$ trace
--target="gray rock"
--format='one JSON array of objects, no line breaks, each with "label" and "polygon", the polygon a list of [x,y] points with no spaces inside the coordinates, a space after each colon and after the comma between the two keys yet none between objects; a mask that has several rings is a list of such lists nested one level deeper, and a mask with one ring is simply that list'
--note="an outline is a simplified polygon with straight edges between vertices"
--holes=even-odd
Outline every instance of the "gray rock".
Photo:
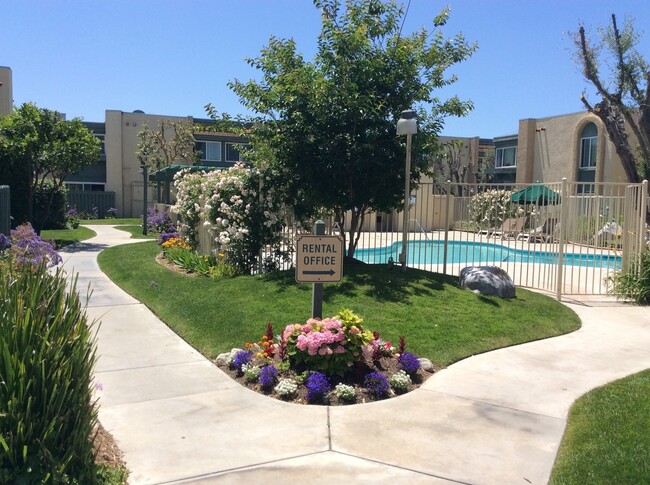
[{"label": "gray rock", "polygon": [[434,372],[434,368],[432,363],[429,359],[425,358],[419,358],[419,361],[422,369],[427,372]]},{"label": "gray rock", "polygon": [[231,354],[230,352],[225,352],[227,353],[222,353],[218,355],[215,361],[217,365],[223,366],[227,365],[228,359],[229,358]]},{"label": "gray rock", "polygon": [[470,266],[462,269],[460,273],[460,287],[483,295],[494,296],[498,296],[502,298],[513,298],[516,296],[514,283],[506,271],[501,268],[494,266],[478,266],[474,267]]}]

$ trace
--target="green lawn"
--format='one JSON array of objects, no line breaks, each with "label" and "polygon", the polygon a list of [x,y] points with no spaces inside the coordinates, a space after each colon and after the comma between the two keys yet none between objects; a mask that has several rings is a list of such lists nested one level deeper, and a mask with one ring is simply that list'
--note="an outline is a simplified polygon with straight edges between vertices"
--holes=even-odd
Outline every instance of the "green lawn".
[{"label": "green lawn", "polygon": [[650,369],[614,382],[593,390],[574,403],[570,413],[567,427],[550,480],[550,484],[618,484],[650,484]]},{"label": "green lawn", "polygon": [[127,232],[131,234],[131,238],[142,239],[156,239],[159,235],[150,233],[146,236],[142,234],[142,225],[123,225],[121,226],[117,226],[116,229]]},{"label": "green lawn", "polygon": [[142,223],[142,218],[116,218],[112,219],[106,218],[104,219],[84,219],[80,221],[80,225],[137,225]]},{"label": "green lawn", "polygon": [[[516,300],[504,300],[494,297],[483,297],[457,287],[457,278],[411,269],[405,272],[377,265],[352,265],[345,268],[343,282],[325,285],[323,309],[324,316],[331,316],[348,307],[364,317],[366,326],[396,344],[400,335],[406,336],[407,348],[412,352],[445,366],[465,357],[493,349],[570,332],[580,327],[580,321],[575,313],[554,299],[518,288]],[[234,347],[241,347],[245,341],[257,341],[263,335],[267,322],[272,322],[277,333],[287,324],[305,321],[311,314],[311,285],[294,283],[294,271],[265,275],[218,279],[192,277],[171,271],[156,262],[154,258],[161,249],[152,242],[111,248],[100,253],[98,260],[101,268],[113,281],[149,307],[176,332],[206,356],[211,358]]]},{"label": "green lawn", "polygon": [[89,239],[97,235],[91,229],[81,226],[76,229],[48,230],[42,230],[40,236],[44,240],[54,240],[56,244],[56,249],[78,242]]}]

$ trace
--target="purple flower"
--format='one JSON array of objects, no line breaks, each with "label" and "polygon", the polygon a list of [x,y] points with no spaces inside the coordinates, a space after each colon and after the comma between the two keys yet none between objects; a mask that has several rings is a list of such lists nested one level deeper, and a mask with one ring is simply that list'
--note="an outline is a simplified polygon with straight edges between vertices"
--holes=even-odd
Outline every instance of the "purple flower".
[{"label": "purple flower", "polygon": [[307,398],[309,402],[322,401],[327,393],[332,389],[328,378],[322,372],[314,372],[308,376],[306,380],[307,394]]},{"label": "purple flower", "polygon": [[7,249],[10,249],[12,245],[11,241],[8,237],[1,233],[0,234],[0,251],[3,251]]},{"label": "purple flower", "polygon": [[268,365],[261,368],[258,380],[262,388],[268,389],[274,385],[277,379],[278,372],[277,368],[273,365]]},{"label": "purple flower", "polygon": [[235,355],[233,362],[233,366],[238,372],[242,372],[241,367],[245,364],[249,363],[252,359],[253,356],[251,352],[244,350],[239,350]]},{"label": "purple flower", "polygon": [[177,230],[174,225],[169,225],[168,227],[161,232],[157,242],[161,245],[170,239],[175,238],[180,238],[180,236]]},{"label": "purple flower", "polygon": [[43,263],[47,266],[54,266],[62,262],[62,259],[55,249],[53,245],[42,240],[34,231],[30,223],[25,223],[10,232],[12,241],[11,252],[15,262],[20,266],[30,266],[35,267]]},{"label": "purple flower", "polygon": [[364,386],[368,392],[376,397],[381,397],[385,396],[388,391],[390,387],[388,380],[386,376],[380,373],[372,372],[367,374],[364,380]]},{"label": "purple flower", "polygon": [[416,373],[420,369],[421,365],[419,360],[417,356],[408,352],[406,352],[399,356],[398,362],[400,369],[404,370],[407,374],[412,375]]},{"label": "purple flower", "polygon": [[147,228],[152,231],[156,232],[161,233],[167,229],[172,223],[171,219],[166,211],[160,212],[154,208],[149,208],[147,211]]}]

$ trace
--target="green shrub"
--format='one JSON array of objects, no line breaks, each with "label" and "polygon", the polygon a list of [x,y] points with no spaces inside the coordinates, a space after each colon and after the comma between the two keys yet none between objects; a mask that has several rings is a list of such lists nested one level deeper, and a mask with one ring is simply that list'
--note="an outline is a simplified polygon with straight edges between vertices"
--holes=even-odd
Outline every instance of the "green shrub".
[{"label": "green shrub", "polygon": [[51,275],[43,264],[35,268],[26,266],[22,271],[7,265],[0,274],[0,387],[0,483],[96,483],[96,467],[92,443],[97,416],[96,405],[92,397],[92,371],[96,360],[94,339],[76,288],[76,278],[66,290],[66,278],[60,269]]},{"label": "green shrub", "polygon": [[34,192],[33,221],[33,225],[39,232],[43,229],[62,229],[66,227],[67,219],[66,213],[67,199],[65,187],[58,187],[49,181],[45,181],[45,183],[36,187]]},{"label": "green shrub", "polygon": [[650,247],[646,247],[641,253],[637,259],[631,263],[629,268],[620,271],[610,278],[611,286],[610,292],[619,297],[630,299],[639,304],[645,305],[650,304]]}]

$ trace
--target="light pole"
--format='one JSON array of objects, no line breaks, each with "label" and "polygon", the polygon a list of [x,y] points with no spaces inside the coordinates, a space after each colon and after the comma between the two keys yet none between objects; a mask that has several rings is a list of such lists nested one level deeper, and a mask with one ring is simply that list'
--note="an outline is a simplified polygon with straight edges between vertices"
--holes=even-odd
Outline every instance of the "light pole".
[{"label": "light pole", "polygon": [[402,269],[405,270],[407,263],[408,228],[409,218],[410,194],[411,158],[411,145],[412,135],[417,133],[417,129],[416,112],[411,109],[402,111],[397,124],[397,135],[406,135],[406,156],[405,179],[404,209],[403,216],[402,251],[398,259],[402,265]]},{"label": "light pole", "polygon": [[140,165],[140,169],[139,172],[143,174],[143,229],[142,234],[147,236],[147,227],[148,225],[147,214],[148,182],[148,172],[146,164],[143,161]]}]

